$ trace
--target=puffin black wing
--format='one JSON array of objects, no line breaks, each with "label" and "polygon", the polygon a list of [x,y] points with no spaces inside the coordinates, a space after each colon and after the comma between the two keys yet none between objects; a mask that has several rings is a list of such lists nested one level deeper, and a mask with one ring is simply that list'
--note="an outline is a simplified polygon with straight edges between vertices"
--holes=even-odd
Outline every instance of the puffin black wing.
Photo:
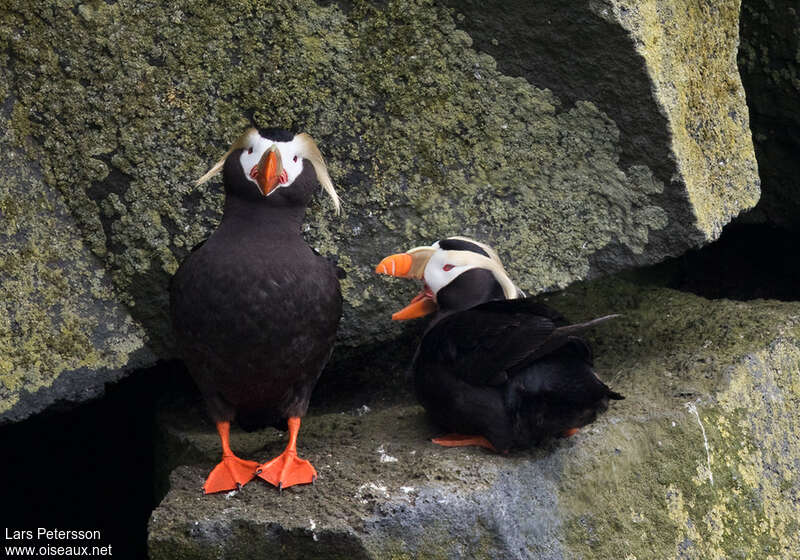
[{"label": "puffin black wing", "polygon": [[533,362],[556,351],[572,340],[588,352],[588,346],[574,334],[615,316],[613,315],[570,326],[560,313],[542,304],[523,299],[488,302],[467,310],[455,313],[435,324],[423,339],[417,359],[429,363],[439,363],[447,366],[460,380],[479,386],[503,384],[518,371]]}]

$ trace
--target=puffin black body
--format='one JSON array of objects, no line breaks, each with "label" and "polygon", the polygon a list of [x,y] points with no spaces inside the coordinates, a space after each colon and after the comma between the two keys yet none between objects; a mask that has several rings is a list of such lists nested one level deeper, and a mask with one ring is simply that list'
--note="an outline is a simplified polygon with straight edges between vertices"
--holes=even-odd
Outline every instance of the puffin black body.
[{"label": "puffin black body", "polygon": [[[335,265],[313,252],[300,234],[306,207],[321,182],[339,205],[318,151],[309,137],[275,130],[259,132],[251,128],[237,141],[225,157],[204,179],[221,167],[226,198],[221,224],[208,240],[188,256],[173,278],[171,289],[171,315],[178,346],[188,368],[204,396],[212,419],[217,423],[223,446],[223,461],[210,475],[205,487],[206,493],[232,489],[250,480],[257,474],[280,487],[313,481],[316,473],[309,463],[296,457],[295,444],[301,418],[306,412],[311,393],[331,353],[343,305]],[[276,463],[262,465],[236,458],[228,447],[228,425],[235,419],[247,430],[270,426],[290,431],[290,445]]]},{"label": "puffin black body", "polygon": [[607,409],[609,400],[624,398],[601,382],[593,371],[591,347],[578,333],[613,316],[599,318],[582,324],[569,325],[561,314],[544,305],[525,299],[517,299],[519,292],[507,276],[495,253],[489,247],[464,238],[442,240],[430,248],[417,248],[405,254],[388,257],[378,266],[378,273],[393,270],[397,276],[426,278],[426,287],[410,306],[394,315],[396,319],[412,318],[430,312],[435,312],[416,353],[412,366],[415,390],[420,401],[436,424],[454,434],[433,440],[443,445],[479,445],[504,452],[514,447],[526,447],[550,438],[572,435],[579,428],[592,422]]},{"label": "puffin black body", "polygon": [[595,420],[598,414],[607,410],[609,399],[621,399],[621,395],[610,390],[593,372],[591,350],[587,342],[574,333],[593,324],[568,325],[560,315],[545,306],[521,299],[488,302],[455,313],[439,312],[424,335],[413,364],[415,390],[421,402],[435,422],[448,431],[482,435],[498,450],[530,446],[550,438],[562,436]]}]

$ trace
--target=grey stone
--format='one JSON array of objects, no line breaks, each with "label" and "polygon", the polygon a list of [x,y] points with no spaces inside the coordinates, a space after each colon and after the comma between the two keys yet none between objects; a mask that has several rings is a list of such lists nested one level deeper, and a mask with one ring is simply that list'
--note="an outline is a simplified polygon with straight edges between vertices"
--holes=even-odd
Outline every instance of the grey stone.
[{"label": "grey stone", "polygon": [[561,2],[454,1],[447,2],[457,15],[456,22],[470,34],[477,49],[491,54],[503,74],[524,77],[532,86],[550,89],[565,107],[588,99],[613,120],[619,131],[619,168],[632,175],[644,170],[658,188],[647,196],[653,204],[666,210],[670,220],[661,227],[650,228],[644,248],[634,247],[621,236],[592,254],[590,275],[650,263],[715,239],[729,220],[758,201],[760,184],[748,124],[748,111],[735,60],[738,44],[739,1],[732,1],[687,7],[685,3],[600,0]]}]

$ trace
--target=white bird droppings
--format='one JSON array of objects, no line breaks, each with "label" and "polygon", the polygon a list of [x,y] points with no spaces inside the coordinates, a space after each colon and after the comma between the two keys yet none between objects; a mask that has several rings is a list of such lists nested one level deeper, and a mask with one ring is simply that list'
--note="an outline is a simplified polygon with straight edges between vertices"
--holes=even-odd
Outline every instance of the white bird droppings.
[{"label": "white bird droppings", "polygon": [[707,456],[707,466],[709,481],[712,486],[714,484],[710,461],[710,451],[708,441],[704,427],[695,404],[690,402],[685,405],[688,410],[695,415],[701,428],[705,449]]},{"label": "white bird droppings", "polygon": [[380,462],[385,463],[389,463],[398,462],[398,459],[395,457],[387,454],[382,444],[376,451],[380,456]]},{"label": "white bird droppings", "polygon": [[371,412],[371,408],[364,404],[356,410],[356,415],[358,416],[362,416],[370,412]]}]

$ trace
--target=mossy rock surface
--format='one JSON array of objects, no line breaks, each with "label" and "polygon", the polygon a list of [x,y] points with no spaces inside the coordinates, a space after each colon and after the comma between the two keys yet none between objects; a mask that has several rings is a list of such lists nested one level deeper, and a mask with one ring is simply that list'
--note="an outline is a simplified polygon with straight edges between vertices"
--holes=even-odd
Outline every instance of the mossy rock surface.
[{"label": "mossy rock surface", "polygon": [[550,2],[453,0],[446,3],[455,10],[457,24],[472,36],[476,48],[493,56],[501,73],[522,77],[538,87],[548,88],[565,107],[588,99],[613,120],[619,131],[619,166],[629,174],[642,167],[650,171],[659,189],[648,197],[671,217],[663,228],[650,228],[645,251],[633,250],[626,242],[613,243],[590,257],[592,270],[612,271],[631,265],[651,263],[661,255],[682,253],[689,244],[701,244],[717,237],[725,224],[742,210],[752,207],[758,199],[760,183],[748,125],[748,111],[736,63],[739,36],[740,1],[700,2],[589,0]]},{"label": "mossy rock surface", "polygon": [[[797,303],[712,301],[660,287],[638,287],[618,280],[584,283],[548,300],[574,320],[620,311],[623,317],[597,328],[592,336],[598,374],[627,399],[613,403],[607,414],[572,438],[551,443],[542,448],[498,456],[477,448],[443,449],[427,441],[436,431],[410,396],[375,400],[379,387],[362,389],[365,408],[351,406],[337,412],[335,403],[310,412],[300,432],[300,454],[313,462],[321,475],[315,486],[295,487],[281,493],[258,480],[229,495],[202,496],[202,481],[218,459],[218,441],[199,405],[165,408],[160,419],[166,443],[163,468],[172,469],[170,490],[151,518],[149,537],[151,559],[284,557],[289,558],[545,558],[551,559],[749,558],[780,559],[800,556],[800,485],[795,474],[800,466],[800,307]],[[233,434],[233,446],[244,457],[263,461],[278,453],[286,442],[278,431]]]},{"label": "mossy rock surface", "polygon": [[[48,407],[87,400],[103,393],[105,384],[117,380],[130,370],[153,361],[154,355],[145,347],[145,334],[118,299],[103,265],[88,249],[62,195],[43,179],[41,168],[27,157],[25,136],[9,125],[17,106],[12,102],[0,106],[0,291],[0,425],[22,420]],[[0,61],[0,100],[8,95],[4,63]]]},{"label": "mossy rock surface", "polygon": [[[193,185],[254,117],[260,123],[307,131],[318,141],[345,206],[339,218],[321,195],[311,207],[303,231],[310,244],[344,267],[345,312],[338,341],[342,349],[394,339],[403,328],[385,320],[415,289],[374,276],[373,267],[384,255],[456,234],[475,236],[497,247],[513,277],[530,293],[558,288],[601,272],[657,261],[714,238],[730,217],[755,203],[758,187],[743,98],[732,60],[736,45],[738,4],[730,0],[711,8],[671,9],[672,3],[576,2],[554,26],[564,39],[539,56],[547,68],[562,68],[577,55],[562,45],[594,37],[600,53],[576,70],[584,86],[567,95],[551,80],[504,70],[480,43],[476,49],[467,20],[432,0],[316,4],[312,0],[241,1],[224,4],[201,0],[88,2],[8,0],[0,9],[0,64],[5,143],[24,168],[38,170],[33,184],[5,167],[2,195],[40,218],[29,223],[40,250],[47,250],[47,223],[56,211],[16,199],[14,192],[46,192],[63,203],[68,237],[84,247],[78,269],[96,269],[110,280],[110,304],[123,304],[155,356],[173,354],[167,310],[169,279],[193,246],[207,237],[219,221],[222,197],[219,180],[195,189]],[[63,297],[8,299],[11,314],[20,315],[28,305],[41,317],[39,339],[78,288],[68,274]],[[12,333],[12,369],[35,378],[37,370],[25,364],[49,360],[43,345],[27,347],[26,339]],[[68,329],[89,354],[109,352],[107,342],[91,343],[91,325],[71,323]],[[610,97],[597,72],[584,72],[602,58],[618,95]],[[12,394],[2,402],[6,409],[16,397],[17,382],[1,367],[0,376]],[[24,242],[9,234],[2,243],[16,253]],[[25,266],[38,267],[41,256],[24,254]],[[72,368],[49,369],[47,384]],[[542,30],[541,19],[530,19],[533,32]],[[692,56],[678,48],[687,40],[692,44]],[[558,13],[563,2],[542,3]]]}]

